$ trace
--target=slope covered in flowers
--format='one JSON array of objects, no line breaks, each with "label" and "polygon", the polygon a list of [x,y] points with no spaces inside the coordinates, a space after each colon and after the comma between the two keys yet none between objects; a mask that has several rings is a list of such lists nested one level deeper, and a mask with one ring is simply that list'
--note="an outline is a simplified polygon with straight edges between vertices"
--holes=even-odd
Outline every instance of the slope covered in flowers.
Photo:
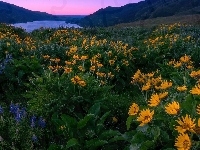
[{"label": "slope covered in flowers", "polygon": [[126,28],[122,29],[112,28],[70,29],[42,29],[27,33],[21,29],[2,24],[0,28],[0,148],[5,149],[117,149],[139,149],[143,150],[160,149],[199,149],[200,107],[200,84],[199,80],[200,74],[199,68],[200,48],[200,28],[176,23],[172,25],[161,25],[150,29],[140,28]]}]

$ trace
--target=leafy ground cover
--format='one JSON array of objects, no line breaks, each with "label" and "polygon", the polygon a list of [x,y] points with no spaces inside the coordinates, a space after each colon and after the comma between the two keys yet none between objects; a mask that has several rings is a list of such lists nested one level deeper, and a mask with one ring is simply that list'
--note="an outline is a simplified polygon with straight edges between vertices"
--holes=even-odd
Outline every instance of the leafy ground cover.
[{"label": "leafy ground cover", "polygon": [[169,150],[178,149],[182,150],[199,149],[200,127],[200,72],[199,68],[200,48],[200,27],[176,23],[171,25],[162,25],[146,29],[138,27],[121,29],[117,28],[63,29],[40,29],[28,34],[19,28],[15,28],[4,24],[0,24],[0,149],[42,149],[46,150],[75,149],[121,149],[127,150],[132,149],[147,150],[156,149]]}]

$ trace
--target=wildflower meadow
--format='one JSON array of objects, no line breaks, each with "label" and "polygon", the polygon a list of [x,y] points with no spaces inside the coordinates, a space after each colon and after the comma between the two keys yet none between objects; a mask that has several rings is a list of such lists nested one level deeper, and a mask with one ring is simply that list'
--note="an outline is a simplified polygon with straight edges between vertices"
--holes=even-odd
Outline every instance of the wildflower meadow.
[{"label": "wildflower meadow", "polygon": [[0,24],[0,149],[5,150],[98,150],[153,150],[157,149],[164,150],[195,150],[200,149],[200,27],[176,23],[167,25],[163,24],[151,28],[137,27],[120,28],[116,27],[100,28],[61,28],[56,29],[42,28],[29,33],[20,28],[16,28],[5,24]]}]

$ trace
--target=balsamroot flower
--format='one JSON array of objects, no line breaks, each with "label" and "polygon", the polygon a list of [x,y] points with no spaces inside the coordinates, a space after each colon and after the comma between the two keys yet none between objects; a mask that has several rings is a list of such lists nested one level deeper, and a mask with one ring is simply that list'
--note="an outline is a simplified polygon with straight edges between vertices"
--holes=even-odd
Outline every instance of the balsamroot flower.
[{"label": "balsamroot flower", "polygon": [[152,111],[151,112],[149,108],[145,110],[143,110],[141,111],[138,118],[137,117],[137,121],[141,122],[139,126],[143,126],[148,123],[152,120],[154,114],[154,110]]},{"label": "balsamroot flower", "polygon": [[181,92],[188,90],[186,89],[188,88],[184,85],[185,86],[181,86],[177,87],[177,90]]},{"label": "balsamroot flower", "polygon": [[163,99],[168,96],[168,92],[162,92],[164,93],[159,93],[158,95],[160,99]]},{"label": "balsamroot flower", "polygon": [[182,116],[182,121],[179,117],[178,120],[175,121],[178,122],[179,126],[176,126],[175,130],[176,130],[180,133],[185,133],[183,132],[189,131],[194,133],[196,131],[194,131],[196,124],[195,123],[195,119],[192,119],[188,114],[187,116],[187,113],[185,117]]},{"label": "balsamroot flower", "polygon": [[196,86],[191,89],[193,90],[190,90],[190,93],[196,95],[200,95],[200,84],[196,85]]},{"label": "balsamroot flower", "polygon": [[137,114],[139,110],[139,106],[135,103],[131,103],[133,104],[130,106],[128,114],[131,115],[136,115]]},{"label": "balsamroot flower", "polygon": [[148,105],[152,107],[154,107],[158,105],[159,105],[160,101],[159,95],[157,94],[153,94],[148,102],[150,103]]},{"label": "balsamroot flower", "polygon": [[174,101],[171,103],[170,103],[166,106],[165,107],[165,112],[168,114],[172,115],[176,115],[179,111],[180,107],[178,102]]},{"label": "balsamroot flower", "polygon": [[175,145],[176,146],[178,150],[190,150],[191,145],[191,141],[188,135],[188,134],[181,133],[183,134],[178,134],[180,135],[176,138]]}]

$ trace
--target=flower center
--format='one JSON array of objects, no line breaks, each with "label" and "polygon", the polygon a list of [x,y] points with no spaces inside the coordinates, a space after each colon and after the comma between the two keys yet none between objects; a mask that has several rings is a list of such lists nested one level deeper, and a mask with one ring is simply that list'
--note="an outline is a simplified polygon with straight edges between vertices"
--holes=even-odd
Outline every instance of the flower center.
[{"label": "flower center", "polygon": [[183,142],[183,148],[186,149],[190,147],[190,142],[186,140]]}]

